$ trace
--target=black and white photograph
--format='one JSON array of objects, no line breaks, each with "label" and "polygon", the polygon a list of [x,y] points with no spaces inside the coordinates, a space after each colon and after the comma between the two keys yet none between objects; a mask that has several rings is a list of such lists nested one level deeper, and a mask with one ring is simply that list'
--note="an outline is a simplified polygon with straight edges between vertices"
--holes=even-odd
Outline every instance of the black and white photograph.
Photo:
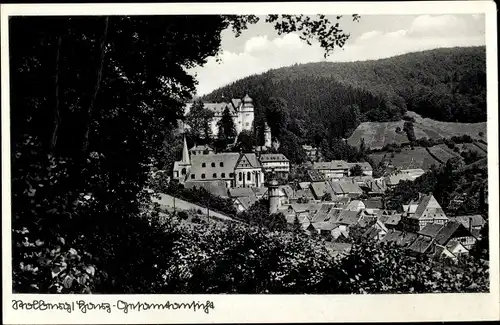
[{"label": "black and white photograph", "polygon": [[[356,295],[483,294],[498,293],[498,273],[498,257],[490,252],[491,243],[498,245],[498,183],[489,182],[493,171],[498,179],[498,104],[487,99],[498,84],[491,83],[488,57],[497,44],[487,44],[487,19],[484,7],[476,12],[366,13],[360,5],[347,14],[344,10],[313,14],[212,12],[136,14],[85,13],[8,15],[2,25],[2,48],[8,44],[8,58],[2,53],[2,122],[2,165],[3,197],[11,204],[1,213],[9,247],[4,247],[4,276],[11,280],[10,294],[63,298],[115,295],[236,295],[293,296],[328,295]],[[12,299],[5,303],[17,311],[31,302]],[[452,308],[443,297],[442,310]]]}]

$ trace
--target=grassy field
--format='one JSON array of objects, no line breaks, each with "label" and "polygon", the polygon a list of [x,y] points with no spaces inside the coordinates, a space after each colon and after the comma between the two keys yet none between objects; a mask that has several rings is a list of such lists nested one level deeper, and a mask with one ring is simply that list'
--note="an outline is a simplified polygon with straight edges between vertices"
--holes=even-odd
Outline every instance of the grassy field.
[{"label": "grassy field", "polygon": [[428,137],[432,138],[443,137],[449,138],[450,136],[468,135],[475,139],[479,139],[479,131],[486,135],[486,122],[476,123],[466,123],[444,122],[422,117],[414,112],[408,111],[406,114],[415,118],[414,128],[416,137],[419,138],[425,136],[422,134],[426,133]]},{"label": "grassy field", "polygon": [[434,147],[429,148],[430,152],[440,161],[444,163],[449,159],[453,157],[460,157],[459,153],[454,152],[453,150],[448,148],[446,145],[442,144],[443,145],[432,146]]},{"label": "grassy field", "polygon": [[399,134],[396,131],[397,126],[403,129],[404,121],[400,121],[396,122],[365,122],[361,123],[348,140],[348,144],[358,147],[362,138],[364,138],[365,144],[372,149],[380,149],[390,143],[397,143],[399,144],[408,142],[408,138],[404,132]]},{"label": "grassy field", "polygon": [[426,150],[425,148],[419,147],[415,147],[413,150],[409,148],[405,148],[399,153],[374,153],[369,156],[375,161],[373,162],[378,163],[382,160],[398,168],[421,168],[425,170],[429,169],[433,165],[439,165],[440,163],[433,158]]},{"label": "grassy field", "polygon": [[484,145],[476,142],[477,143],[466,143],[458,145],[461,151],[466,151],[468,150],[477,152],[479,156],[484,157],[488,156],[487,155],[487,151],[484,149],[486,149]]},{"label": "grassy field", "polygon": [[[428,118],[423,118],[419,115],[413,112],[408,112],[408,115],[415,118],[414,129],[416,138],[430,138],[432,139],[447,138],[466,134],[475,139],[479,139],[479,132],[486,134],[486,122],[478,123],[461,123],[436,121]],[[372,149],[379,149],[390,143],[407,143],[408,139],[405,133],[398,134],[395,129],[398,127],[403,128],[404,120],[394,122],[362,122],[348,139],[348,143],[353,146],[359,146],[362,137],[364,138],[365,144]]]}]

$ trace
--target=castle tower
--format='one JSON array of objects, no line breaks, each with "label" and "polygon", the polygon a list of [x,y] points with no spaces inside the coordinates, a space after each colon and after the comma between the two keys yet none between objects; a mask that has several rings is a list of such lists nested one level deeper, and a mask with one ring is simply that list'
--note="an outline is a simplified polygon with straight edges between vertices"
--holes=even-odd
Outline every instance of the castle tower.
[{"label": "castle tower", "polygon": [[264,146],[268,148],[271,148],[272,144],[272,139],[271,130],[267,122],[265,122],[264,129]]},{"label": "castle tower", "polygon": [[279,190],[279,185],[275,178],[274,179],[274,175],[268,185],[269,206],[269,213],[272,214],[277,213],[280,207]]},{"label": "castle tower", "polygon": [[239,131],[238,129],[238,133],[242,131],[243,130],[247,130],[251,131],[252,126],[254,119],[254,109],[253,100],[247,93],[243,99],[242,98],[242,103],[238,112],[239,116],[240,114],[241,127]]}]

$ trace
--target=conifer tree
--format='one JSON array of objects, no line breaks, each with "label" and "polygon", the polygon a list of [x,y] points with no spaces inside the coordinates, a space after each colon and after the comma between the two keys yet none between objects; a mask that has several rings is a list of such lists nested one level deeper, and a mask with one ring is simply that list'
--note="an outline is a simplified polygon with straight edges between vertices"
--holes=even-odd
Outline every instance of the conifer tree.
[{"label": "conifer tree", "polygon": [[218,129],[218,136],[219,140],[223,140],[226,146],[234,140],[237,134],[234,122],[228,107],[226,105],[226,107],[223,112],[222,117],[217,123]]}]

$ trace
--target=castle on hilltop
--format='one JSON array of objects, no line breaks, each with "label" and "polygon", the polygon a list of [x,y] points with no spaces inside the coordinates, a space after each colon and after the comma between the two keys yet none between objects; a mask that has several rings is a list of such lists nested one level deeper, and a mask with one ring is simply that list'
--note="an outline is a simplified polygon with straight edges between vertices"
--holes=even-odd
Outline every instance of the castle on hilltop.
[{"label": "castle on hilltop", "polygon": [[[254,119],[254,110],[253,99],[247,94],[242,98],[232,99],[227,101],[223,98],[221,102],[213,103],[204,103],[205,108],[213,112],[214,113],[214,117],[210,123],[212,134],[217,136],[218,132],[217,122],[218,123],[222,117],[224,110],[228,108],[233,119],[237,134],[244,130],[252,131]],[[186,106],[186,115],[190,110],[193,104],[193,103],[188,103]]]}]

